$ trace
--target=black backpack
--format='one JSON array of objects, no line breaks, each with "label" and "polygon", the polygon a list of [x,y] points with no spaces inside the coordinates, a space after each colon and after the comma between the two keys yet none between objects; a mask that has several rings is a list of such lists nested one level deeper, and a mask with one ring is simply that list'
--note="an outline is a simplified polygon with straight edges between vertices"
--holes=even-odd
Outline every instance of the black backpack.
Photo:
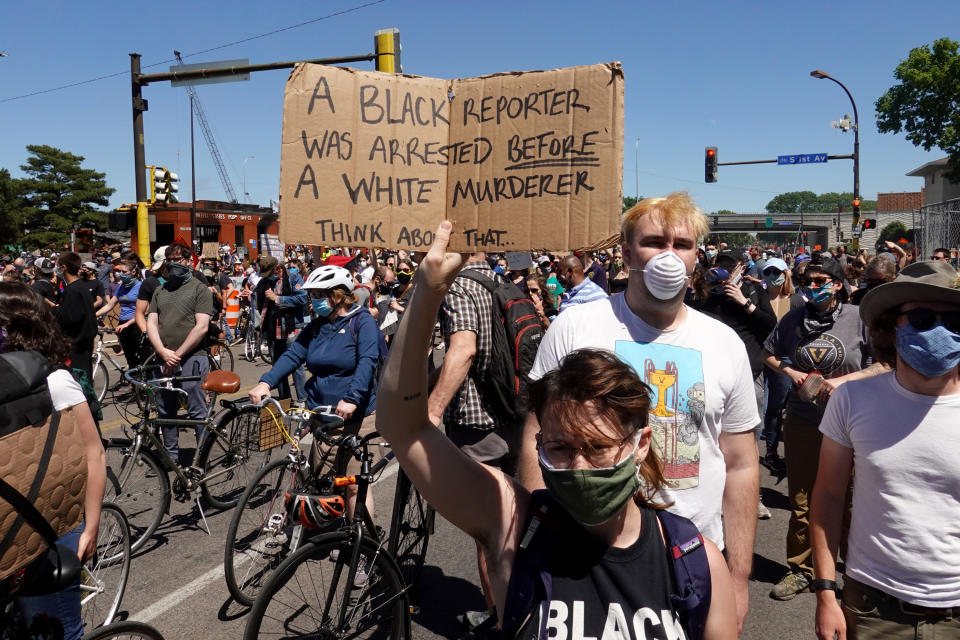
[{"label": "black backpack", "polygon": [[[552,600],[552,577],[545,569],[553,552],[554,530],[575,525],[569,515],[558,506],[545,489],[532,492],[527,522],[515,557],[504,607],[502,629],[494,629],[492,624],[479,635],[487,640],[513,640],[536,613],[536,607],[539,602]],[[659,509],[656,513],[663,530],[666,549],[675,582],[675,591],[669,596],[690,640],[698,640],[702,638],[711,601],[712,586],[709,562],[701,533],[689,519]],[[545,616],[537,637],[546,639]]]},{"label": "black backpack", "polygon": [[545,332],[533,303],[516,285],[498,274],[491,279],[473,270],[462,270],[459,275],[480,284],[491,293],[493,299],[492,336],[492,348],[488,365],[484,371],[471,370],[471,374],[476,384],[485,410],[497,423],[508,424],[522,423],[526,416],[528,375],[533,366],[537,350]]}]

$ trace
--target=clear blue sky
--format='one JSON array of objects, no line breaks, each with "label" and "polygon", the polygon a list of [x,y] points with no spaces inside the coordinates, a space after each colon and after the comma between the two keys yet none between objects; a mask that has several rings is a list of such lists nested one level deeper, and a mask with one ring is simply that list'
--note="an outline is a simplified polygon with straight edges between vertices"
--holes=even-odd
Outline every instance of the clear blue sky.
[{"label": "clear blue sky", "polygon": [[[375,30],[390,27],[400,28],[404,72],[446,78],[620,61],[625,71],[624,195],[641,194],[647,196],[688,189],[704,210],[760,211],[775,194],[792,190],[851,191],[852,162],[836,160],[824,165],[720,167],[718,184],[703,183],[703,147],[718,145],[720,161],[763,159],[791,153],[851,153],[854,135],[830,128],[829,123],[850,111],[849,101],[837,84],[809,77],[809,70],[821,68],[846,84],[858,102],[861,125],[861,189],[864,198],[874,198],[877,192],[920,190],[921,181],[903,174],[945,154],[916,148],[902,136],[876,133],[873,102],[893,83],[892,71],[912,48],[955,33],[960,20],[960,1],[930,0],[914,6],[891,0],[718,2],[522,2],[439,2],[388,0],[310,24],[206,53],[191,54],[358,6],[370,0],[258,2],[248,1],[139,3],[110,1],[83,3],[59,1],[4,3],[0,18],[0,110],[0,165],[18,176],[29,144],[49,144],[86,157],[85,166],[106,172],[108,184],[117,189],[110,205],[134,201],[133,159],[128,52],[141,52],[145,72],[166,71],[175,48],[191,63],[246,57],[253,63],[361,54],[372,51]],[[265,205],[277,197],[284,71],[254,73],[249,82],[202,86],[197,89],[239,193],[245,156],[248,201]],[[150,110],[145,114],[146,162],[180,170],[183,200],[189,200],[189,107],[185,90],[158,83],[144,88]],[[197,197],[225,199],[208,152],[197,130]],[[114,73],[116,77],[20,99],[22,95]]]}]

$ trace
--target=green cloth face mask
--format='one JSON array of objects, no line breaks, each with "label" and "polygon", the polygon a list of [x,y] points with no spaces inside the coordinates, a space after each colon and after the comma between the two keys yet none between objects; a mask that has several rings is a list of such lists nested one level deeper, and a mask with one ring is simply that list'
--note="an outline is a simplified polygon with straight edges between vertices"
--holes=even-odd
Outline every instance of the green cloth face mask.
[{"label": "green cloth face mask", "polygon": [[575,519],[582,524],[592,526],[602,524],[618,513],[623,506],[633,497],[641,485],[638,468],[634,455],[636,448],[614,467],[595,469],[558,469],[550,467],[540,455],[539,462],[545,486],[555,500]]}]

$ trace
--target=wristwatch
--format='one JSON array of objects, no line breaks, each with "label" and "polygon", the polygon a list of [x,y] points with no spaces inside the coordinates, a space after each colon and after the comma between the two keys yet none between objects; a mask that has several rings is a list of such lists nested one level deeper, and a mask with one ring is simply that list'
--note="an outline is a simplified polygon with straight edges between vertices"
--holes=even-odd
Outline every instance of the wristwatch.
[{"label": "wristwatch", "polygon": [[815,579],[811,581],[811,589],[815,592],[823,590],[831,590],[836,593],[839,592],[839,587],[836,581],[824,579]]},{"label": "wristwatch", "polygon": [[749,307],[753,304],[751,300],[749,299],[747,299],[742,305],[744,309],[749,309]]}]

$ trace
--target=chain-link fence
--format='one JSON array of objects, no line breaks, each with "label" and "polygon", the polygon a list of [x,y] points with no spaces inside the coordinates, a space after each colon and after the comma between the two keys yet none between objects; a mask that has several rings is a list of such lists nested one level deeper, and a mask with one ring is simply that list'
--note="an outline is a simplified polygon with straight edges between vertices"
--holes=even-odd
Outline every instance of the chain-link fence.
[{"label": "chain-link fence", "polygon": [[960,198],[923,206],[917,215],[916,222],[915,240],[923,260],[929,259],[933,251],[939,248],[945,248],[956,252],[960,244]]}]

